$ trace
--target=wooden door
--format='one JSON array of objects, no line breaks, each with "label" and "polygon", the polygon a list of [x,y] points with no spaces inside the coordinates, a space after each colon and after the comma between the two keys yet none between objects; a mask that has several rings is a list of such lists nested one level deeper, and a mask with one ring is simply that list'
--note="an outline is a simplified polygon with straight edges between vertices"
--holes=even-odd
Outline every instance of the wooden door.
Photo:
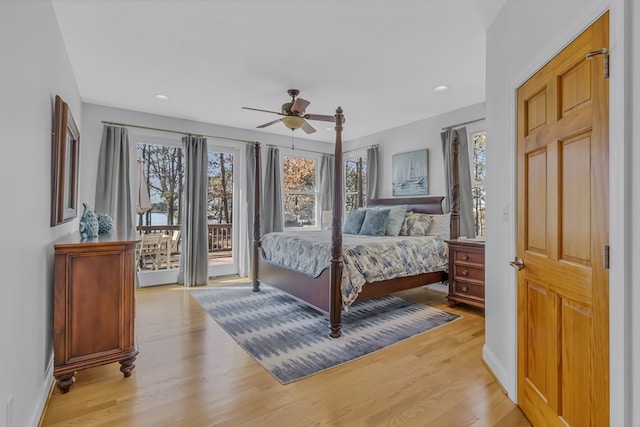
[{"label": "wooden door", "polygon": [[608,83],[604,75],[605,54],[586,59],[587,54],[608,47],[608,12],[597,21],[517,90],[518,195],[517,230],[517,257],[523,261],[518,274],[518,403],[534,426],[609,426],[609,315],[608,272],[605,267],[605,247],[608,243]]}]

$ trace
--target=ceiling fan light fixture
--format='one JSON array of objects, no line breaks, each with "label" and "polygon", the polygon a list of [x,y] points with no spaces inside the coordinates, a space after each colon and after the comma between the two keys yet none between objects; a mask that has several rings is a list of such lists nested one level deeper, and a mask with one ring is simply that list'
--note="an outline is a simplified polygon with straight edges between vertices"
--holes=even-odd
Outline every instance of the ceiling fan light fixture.
[{"label": "ceiling fan light fixture", "polygon": [[304,121],[304,118],[296,116],[286,116],[281,119],[281,120],[288,129],[294,130],[299,128],[303,125]]}]

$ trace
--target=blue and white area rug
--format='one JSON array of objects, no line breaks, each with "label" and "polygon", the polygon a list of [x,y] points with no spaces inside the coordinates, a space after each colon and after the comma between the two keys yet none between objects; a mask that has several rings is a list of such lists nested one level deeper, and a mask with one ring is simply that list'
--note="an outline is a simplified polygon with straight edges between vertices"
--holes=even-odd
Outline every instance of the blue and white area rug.
[{"label": "blue and white area rug", "polygon": [[461,316],[393,296],[386,296],[356,303],[343,315],[342,334],[340,338],[330,338],[328,316],[275,288],[263,285],[260,292],[253,292],[250,284],[220,286],[190,291],[191,295],[196,299],[216,322],[281,383],[286,384],[353,360],[447,323]]}]

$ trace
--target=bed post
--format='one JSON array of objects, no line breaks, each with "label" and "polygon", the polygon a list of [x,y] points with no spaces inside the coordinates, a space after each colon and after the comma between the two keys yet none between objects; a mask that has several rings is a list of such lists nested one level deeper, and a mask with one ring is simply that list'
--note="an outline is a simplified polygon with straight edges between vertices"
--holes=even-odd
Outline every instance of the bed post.
[{"label": "bed post", "polygon": [[330,337],[336,338],[341,336],[342,297],[341,289],[343,265],[342,248],[342,215],[343,203],[342,190],[343,186],[342,155],[342,132],[344,119],[342,107],[337,107],[335,117],[335,127],[336,135],[334,157],[334,184],[333,205],[332,228],[332,242],[331,247],[332,253],[330,272],[330,310],[329,314],[330,326]]},{"label": "bed post", "polygon": [[252,255],[252,269],[251,276],[253,287],[253,291],[256,292],[260,291],[260,283],[258,279],[259,249],[261,242],[261,232],[260,228],[261,220],[261,170],[260,147],[260,143],[256,141],[254,147],[255,147],[254,200],[253,236]]},{"label": "bed post", "polygon": [[460,234],[460,207],[459,172],[458,160],[459,152],[459,141],[456,130],[455,133],[452,145],[452,180],[450,192],[450,210],[451,214],[450,235],[450,239],[457,239]]}]

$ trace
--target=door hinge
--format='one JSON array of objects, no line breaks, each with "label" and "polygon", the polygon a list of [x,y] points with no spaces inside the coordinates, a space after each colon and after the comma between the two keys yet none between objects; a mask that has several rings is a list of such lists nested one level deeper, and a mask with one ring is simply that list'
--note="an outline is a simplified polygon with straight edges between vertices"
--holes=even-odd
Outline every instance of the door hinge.
[{"label": "door hinge", "polygon": [[607,49],[606,48],[602,48],[602,49],[594,51],[592,51],[586,54],[586,59],[590,59],[595,56],[600,54],[604,55],[604,78],[609,78],[609,53]]},{"label": "door hinge", "polygon": [[610,259],[610,247],[607,245],[605,245],[604,248],[604,267],[605,269],[609,269],[610,262],[609,257]]}]

